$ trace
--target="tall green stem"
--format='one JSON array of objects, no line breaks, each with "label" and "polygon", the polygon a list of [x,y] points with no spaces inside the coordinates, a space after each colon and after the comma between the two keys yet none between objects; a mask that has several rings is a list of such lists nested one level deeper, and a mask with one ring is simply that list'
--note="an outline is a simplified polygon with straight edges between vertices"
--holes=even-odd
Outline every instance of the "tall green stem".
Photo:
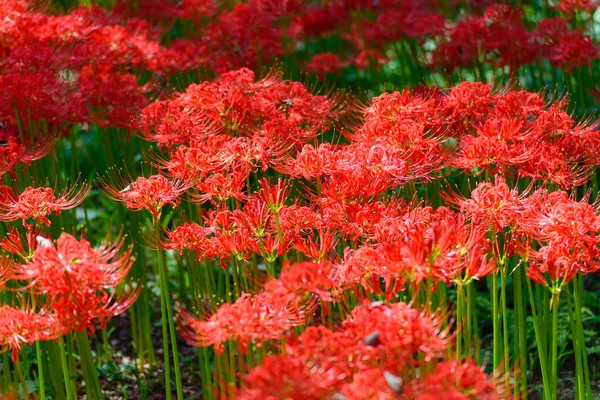
[{"label": "tall green stem", "polygon": [[554,290],[552,298],[552,328],[551,369],[552,386],[551,387],[552,400],[557,400],[557,381],[558,375],[557,370],[558,364],[557,366],[558,357],[557,359],[558,351],[558,308],[560,296],[560,290]]},{"label": "tall green stem", "polygon": [[72,389],[69,370],[63,337],[59,335],[58,342],[61,360],[61,364],[63,376],[65,383],[65,388],[66,392],[67,400],[74,400]]},{"label": "tall green stem", "polygon": [[173,359],[175,375],[175,380],[178,400],[183,400],[183,396],[181,376],[179,361],[179,356],[176,339],[176,333],[168,285],[168,274],[164,260],[164,256],[160,244],[160,224],[158,218],[154,218],[154,229],[157,240],[157,248],[158,264],[160,283],[160,288],[163,300],[163,306],[161,307],[163,331],[163,348],[165,351],[165,385],[167,389],[167,398],[171,398],[170,389],[170,370],[168,371],[167,367],[169,364],[168,338],[166,332],[168,323],[168,329],[171,342],[171,349],[173,353]]},{"label": "tall green stem", "polygon": [[583,292],[583,281],[581,276],[576,276],[573,281],[574,293],[575,317],[575,322],[579,338],[580,347],[584,380],[585,390],[586,395],[585,396],[586,400],[592,400],[593,396],[586,349],[583,331],[583,325],[581,295]]},{"label": "tall green stem", "polygon": [[38,369],[39,389],[40,399],[44,400],[46,399],[45,388],[45,382],[43,370],[42,356],[42,352],[40,344],[39,340],[38,342],[37,340],[35,344],[36,350],[36,354]]},{"label": "tall green stem", "polygon": [[549,400],[552,398],[550,384],[548,374],[548,367],[546,355],[547,348],[540,324],[540,319],[541,315],[537,311],[536,303],[539,303],[534,296],[530,280],[528,278],[527,283],[534,326],[538,355],[541,369],[543,385],[544,399]]}]

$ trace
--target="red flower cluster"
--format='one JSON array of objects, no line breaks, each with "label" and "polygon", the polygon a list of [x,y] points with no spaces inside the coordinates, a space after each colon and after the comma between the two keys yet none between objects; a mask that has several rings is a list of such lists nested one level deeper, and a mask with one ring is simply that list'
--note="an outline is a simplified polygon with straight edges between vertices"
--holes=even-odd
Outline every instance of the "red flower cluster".
[{"label": "red flower cluster", "polygon": [[278,168],[304,144],[315,139],[320,132],[331,127],[333,120],[340,115],[338,98],[313,95],[305,86],[297,82],[283,80],[277,70],[257,81],[252,72],[245,69],[224,74],[215,81],[192,85],[183,93],[170,100],[155,102],[144,109],[141,120],[142,136],[147,140],[156,142],[170,150],[170,160],[158,159],[157,164],[167,170],[169,174],[180,179],[198,178],[195,185],[199,192],[195,197],[199,201],[223,202],[231,198],[242,200],[245,182],[251,173],[271,167]]},{"label": "red flower cluster", "polygon": [[[333,332],[323,327],[309,327],[299,337],[290,339],[285,346],[285,354],[269,357],[246,377],[240,395],[242,399],[286,398],[295,399],[320,399],[341,396],[348,399],[430,399],[443,393],[448,399],[504,399],[503,387],[471,362],[441,361],[449,342],[443,316],[415,310],[403,302],[389,305],[363,303],[361,307],[355,308],[350,316],[343,322],[340,330]],[[437,361],[434,371],[425,366],[432,360]]]},{"label": "red flower cluster", "polygon": [[94,329],[94,323],[99,323],[103,328],[110,318],[125,311],[137,298],[140,288],[136,287],[117,294],[124,282],[133,262],[131,249],[121,252],[123,242],[119,240],[111,244],[106,243],[95,251],[85,239],[79,240],[64,232],[58,239],[56,247],[46,237],[38,236],[35,249],[23,250],[20,240],[16,246],[21,246],[17,254],[24,257],[23,264],[14,264],[3,257],[0,269],[0,283],[4,283],[10,279],[20,283],[26,282],[26,287],[31,296],[27,306],[21,307],[17,304],[0,306],[0,350],[12,349],[15,361],[22,343],[31,344],[38,340],[52,340],[76,330],[87,330],[91,333]]}]

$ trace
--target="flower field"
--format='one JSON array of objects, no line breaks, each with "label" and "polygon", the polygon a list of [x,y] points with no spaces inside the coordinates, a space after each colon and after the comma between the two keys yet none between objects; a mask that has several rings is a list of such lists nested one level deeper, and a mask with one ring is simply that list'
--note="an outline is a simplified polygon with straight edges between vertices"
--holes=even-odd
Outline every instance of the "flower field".
[{"label": "flower field", "polygon": [[0,399],[392,400],[600,399],[600,135],[600,3],[596,0],[483,1],[479,0],[0,0]]}]

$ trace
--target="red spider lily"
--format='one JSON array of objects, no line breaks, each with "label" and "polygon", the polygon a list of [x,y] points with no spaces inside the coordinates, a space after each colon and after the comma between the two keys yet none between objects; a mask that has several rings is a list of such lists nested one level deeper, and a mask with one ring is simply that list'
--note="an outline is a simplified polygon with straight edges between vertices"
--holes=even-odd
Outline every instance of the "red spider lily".
[{"label": "red spider lily", "polygon": [[[341,392],[347,399],[358,400],[391,400],[401,398],[400,396],[404,391],[404,387],[402,379],[394,375],[387,371],[383,371],[379,368],[360,369],[353,377],[352,381],[343,385]],[[397,381],[391,386],[387,381],[386,376]]]},{"label": "red spider lily", "polygon": [[12,358],[13,362],[18,362],[18,353],[23,343],[31,344],[38,340],[52,340],[57,338],[60,334],[56,317],[52,314],[45,310],[35,312],[31,310],[14,308],[8,305],[0,306],[0,353],[12,349]]},{"label": "red spider lily", "polygon": [[504,4],[492,4],[486,10],[483,17],[469,16],[448,30],[447,38],[442,38],[442,42],[433,54],[434,65],[448,68],[452,70],[458,67],[471,67],[481,63],[488,62],[501,67],[508,66],[513,71],[517,71],[519,67],[536,60],[538,53],[531,34],[525,27],[521,21],[521,10]]},{"label": "red spider lily", "polygon": [[21,234],[18,229],[12,227],[8,227],[6,237],[0,239],[0,247],[6,251],[21,258],[24,261],[30,261],[35,249],[36,249],[40,242],[40,240],[49,240],[49,238],[43,235],[49,235],[37,231],[34,229],[28,229],[25,238],[22,238]]},{"label": "red spider lily", "polygon": [[269,262],[274,263],[278,257],[281,257],[288,253],[292,244],[292,235],[285,231],[281,236],[275,231],[263,234],[263,236],[259,238],[254,238],[247,244],[250,250],[266,259]]},{"label": "red spider lily", "polygon": [[315,236],[311,235],[307,238],[299,237],[295,239],[293,245],[295,249],[301,252],[316,262],[319,263],[332,253],[335,254],[335,247],[338,241],[336,237],[336,233],[332,230],[324,228],[318,228]]},{"label": "red spider lily", "polygon": [[207,245],[207,236],[214,233],[213,229],[209,227],[203,227],[198,224],[189,222],[178,226],[173,230],[167,230],[167,242],[163,243],[162,247],[166,249],[178,249],[182,254],[185,248],[195,252],[200,260],[206,252],[205,248]]},{"label": "red spider lily", "polygon": [[278,179],[276,184],[270,184],[269,181],[263,178],[259,181],[260,191],[256,193],[256,196],[264,202],[269,210],[274,214],[278,214],[281,209],[285,204],[289,197],[290,191],[290,183],[285,180]]},{"label": "red spider lily", "polygon": [[259,2],[237,3],[231,11],[221,14],[219,20],[206,28],[206,44],[215,55],[210,59],[212,68],[218,72],[244,67],[255,68],[260,65],[268,65],[274,59],[283,55],[282,36],[282,30],[274,25],[275,15],[262,10]]},{"label": "red spider lily", "polygon": [[404,283],[409,280],[415,283],[427,278],[432,278],[436,281],[448,282],[453,281],[466,281],[483,277],[493,272],[495,268],[495,261],[486,257],[489,251],[485,235],[486,231],[482,225],[474,223],[469,224],[463,215],[453,213],[443,207],[434,212],[426,208],[421,210],[415,209],[403,216],[383,219],[375,225],[374,229],[377,242],[371,245],[365,245],[352,252],[347,252],[342,263],[334,269],[334,280],[345,287],[353,287],[360,284],[373,293],[381,293],[383,289],[380,280],[385,283],[385,295],[389,300],[404,287]]},{"label": "red spider lily", "polygon": [[198,24],[206,17],[213,16],[217,13],[217,5],[215,1],[193,0],[184,0],[175,4],[167,0],[144,0],[139,3],[139,8],[131,4],[126,4],[126,6],[131,7],[130,12],[136,16],[153,22],[162,23],[171,23],[178,18],[182,20],[191,20]]},{"label": "red spider lily", "polygon": [[[340,393],[350,399],[367,399],[410,398],[410,390],[404,391],[404,385],[408,388],[415,387],[429,375],[427,368],[420,368],[428,362],[418,361],[422,356],[425,360],[436,358],[447,348],[449,341],[447,328],[443,328],[446,319],[441,315],[418,311],[403,303],[388,306],[364,303],[361,307],[357,307],[342,325],[340,330],[333,332],[323,327],[309,327],[297,338],[293,337],[286,341],[285,355],[271,356],[264,360],[263,366],[256,368],[245,380],[244,389],[240,393],[241,398],[333,398]],[[366,378],[370,378],[369,384],[361,387]],[[406,384],[402,385],[402,378],[408,380]],[[279,365],[280,369],[274,369],[275,365]]]},{"label": "red spider lily", "polygon": [[252,234],[258,238],[261,238],[274,225],[273,220],[273,216],[265,203],[257,197],[251,197],[244,205],[242,210],[236,210],[233,216],[239,226],[243,226],[249,230]]},{"label": "red spider lily", "polygon": [[244,351],[251,344],[255,344],[260,347],[264,342],[271,340],[279,340],[286,331],[295,326],[304,324],[314,311],[316,303],[312,302],[303,306],[297,301],[291,301],[286,297],[282,297],[267,291],[254,296],[244,295],[233,304],[225,303],[213,315],[206,319],[197,319],[185,311],[180,317],[180,334],[189,342],[198,346],[207,346],[214,345],[216,351],[220,352],[224,349],[222,343],[231,340],[236,341]]},{"label": "red spider lily", "polygon": [[307,262],[292,264],[285,261],[279,278],[268,281],[265,285],[265,290],[271,292],[276,295],[286,296],[297,296],[301,298],[309,294],[315,294],[322,302],[330,302],[334,300],[337,295],[337,288],[335,282],[331,279],[332,263],[326,261],[321,263]]},{"label": "red spider lily", "polygon": [[457,194],[452,192],[448,193],[445,197],[446,201],[459,205],[460,211],[473,220],[484,224],[489,229],[493,228],[497,231],[502,231],[504,228],[516,225],[527,204],[526,197],[527,193],[519,194],[517,190],[509,188],[504,179],[496,175],[494,184],[487,182],[479,183],[476,188],[472,191],[470,199],[464,198]]},{"label": "red spider lily", "polygon": [[113,174],[112,182],[102,177],[99,178],[102,190],[107,197],[113,200],[123,202],[128,209],[136,211],[144,209],[150,211],[155,218],[159,218],[165,205],[170,204],[175,207],[179,204],[179,196],[187,190],[193,185],[193,180],[175,180],[171,181],[162,175],[153,175],[149,177],[138,177],[135,181],[131,182],[131,177],[128,178],[117,172]]},{"label": "red spider lily", "polygon": [[502,173],[511,166],[518,166],[532,160],[539,159],[539,150],[536,146],[537,139],[534,132],[523,129],[523,124],[521,120],[495,119],[485,122],[481,128],[476,130],[476,136],[468,135],[462,138],[460,145],[460,152],[454,164],[460,168],[472,169],[476,167],[485,168],[496,165],[495,171]]},{"label": "red spider lily", "polygon": [[526,244],[518,251],[531,262],[528,272],[529,277],[535,281],[545,286],[549,285],[543,273],[548,273],[551,287],[560,287],[570,281],[578,273],[586,274],[600,270],[600,251],[597,246],[600,242],[600,218],[598,209],[587,202],[586,198],[579,202],[569,198],[565,192],[559,191],[548,194],[544,191],[539,191],[532,196],[532,206],[530,211],[523,216],[520,227],[523,232],[537,241],[539,246],[536,251],[530,244]]},{"label": "red spider lily", "polygon": [[73,329],[81,330],[86,329],[93,333],[95,321],[99,322],[103,329],[110,318],[123,312],[134,302],[140,291],[141,287],[126,291],[117,296],[117,287],[123,283],[134,261],[131,248],[121,252],[124,242],[119,239],[113,243],[103,243],[97,251],[93,249],[87,240],[79,240],[66,233],[61,233],[55,248],[50,241],[36,249],[31,262],[18,267],[17,273],[20,278],[31,280],[34,291],[47,297],[47,304],[61,325],[61,333],[64,334]]},{"label": "red spider lily", "polygon": [[215,203],[224,203],[230,198],[240,201],[245,197],[244,192],[246,181],[250,171],[242,169],[238,169],[231,171],[216,172],[205,178],[197,181],[195,187],[200,193],[189,193],[190,200],[195,202],[202,203],[208,201]]},{"label": "red spider lily", "polygon": [[408,274],[403,266],[396,264],[388,265],[388,261],[378,247],[372,246],[363,246],[352,252],[347,249],[345,253],[343,261],[333,269],[332,274],[333,281],[342,288],[356,288],[361,287],[369,293],[378,294],[383,294],[386,299],[392,299],[396,294],[404,289],[407,279]]},{"label": "red spider lily", "polygon": [[137,87],[136,76],[129,74],[123,74],[110,70],[86,66],[79,72],[79,81],[82,93],[86,95],[86,101],[92,115],[93,124],[103,127],[111,126],[116,127],[133,128],[134,116],[146,105],[147,99],[142,95],[150,89],[146,86],[142,87]]},{"label": "red spider lily", "polygon": [[569,16],[573,16],[576,11],[581,11],[592,12],[600,7],[600,1],[596,0],[561,0],[554,6],[559,10]]},{"label": "red spider lily", "polygon": [[12,134],[14,138],[24,137],[28,147],[35,143],[34,137],[27,138],[34,133],[47,132],[46,136],[50,138],[56,133],[66,133],[70,127],[69,123],[85,120],[86,113],[81,95],[52,69],[47,69],[44,64],[38,72],[33,65],[31,69],[25,66],[31,63],[29,56],[25,63],[12,59],[11,70],[0,74],[0,85],[4,88],[0,95],[0,120]]},{"label": "red spider lily", "polygon": [[427,139],[434,139],[441,129],[444,119],[439,110],[440,104],[434,92],[422,94],[411,93],[408,89],[400,92],[385,93],[372,99],[369,105],[358,106],[358,112],[363,115],[364,120],[363,124],[354,136],[350,137],[356,140],[369,141],[383,138],[398,146],[414,148],[414,152],[421,146],[427,147]]},{"label": "red spider lily", "polygon": [[70,188],[67,188],[57,195],[52,188],[43,188],[29,187],[17,197],[11,196],[5,196],[0,202],[0,220],[6,222],[21,219],[25,227],[33,227],[25,221],[31,219],[42,224],[50,225],[50,220],[46,217],[53,213],[58,216],[61,211],[67,210],[75,207],[82,203],[92,188],[88,185],[84,183],[79,185],[74,185]]},{"label": "red spider lily", "polygon": [[201,141],[202,138],[207,138],[218,132],[219,127],[216,121],[209,117],[209,111],[202,112],[200,111],[192,115],[186,115],[183,101],[174,101],[159,101],[151,103],[142,110],[139,123],[141,127],[139,134],[142,138],[148,141],[157,143],[168,148],[172,148],[176,145],[186,143],[192,140]]},{"label": "red spider lily", "polygon": [[[42,158],[52,151],[56,140],[51,135],[43,135],[33,138],[27,138],[27,142],[24,146],[18,138],[18,133],[14,132],[12,134],[7,132],[5,135],[0,135],[0,169],[0,176],[9,171],[15,177],[14,169],[16,165],[20,163],[24,166],[29,166],[31,162]],[[0,130],[8,129],[4,123],[0,121]]]},{"label": "red spider lily", "polygon": [[310,72],[316,75],[322,79],[326,77],[327,74],[338,74],[342,69],[348,65],[348,63],[340,59],[339,55],[331,53],[321,53],[314,56],[313,57],[310,62],[306,65],[306,69]]},{"label": "red spider lily", "polygon": [[491,376],[485,373],[482,368],[469,359],[463,362],[453,361],[446,361],[436,364],[434,370],[414,386],[412,390],[417,400],[433,400],[442,398],[452,400],[497,400],[511,398],[511,394],[506,392],[507,387],[510,388],[505,382],[509,377],[496,374]]},{"label": "red spider lily", "polygon": [[443,113],[448,115],[449,122],[454,122],[461,129],[468,131],[474,126],[473,122],[482,122],[489,112],[496,100],[496,96],[492,91],[491,85],[478,82],[462,82],[450,90],[447,97],[444,101],[443,106],[447,110]]},{"label": "red spider lily", "polygon": [[594,59],[598,57],[598,50],[593,44],[590,36],[581,33],[577,31],[569,31],[567,21],[559,18],[543,19],[537,26],[536,38],[540,45],[543,52],[553,66],[560,68],[565,67],[571,72],[575,66],[580,67],[585,64],[589,65]]},{"label": "red spider lily", "polygon": [[354,338],[354,340],[362,342],[373,332],[378,332],[377,346],[363,345],[360,349],[360,355],[357,362],[368,364],[372,362],[383,361],[392,372],[399,372],[408,364],[418,365],[423,362],[412,357],[417,354],[423,358],[424,362],[437,358],[447,348],[450,339],[449,326],[443,324],[447,319],[443,314],[417,310],[404,303],[398,303],[382,306],[370,306],[365,302],[362,307],[355,308],[343,324],[344,335]]},{"label": "red spider lily", "polygon": [[244,378],[245,388],[238,394],[237,398],[245,400],[279,399],[302,400],[317,400],[327,398],[335,393],[327,376],[316,367],[312,368],[302,360],[283,355],[277,355],[266,358],[261,366],[256,368]]}]

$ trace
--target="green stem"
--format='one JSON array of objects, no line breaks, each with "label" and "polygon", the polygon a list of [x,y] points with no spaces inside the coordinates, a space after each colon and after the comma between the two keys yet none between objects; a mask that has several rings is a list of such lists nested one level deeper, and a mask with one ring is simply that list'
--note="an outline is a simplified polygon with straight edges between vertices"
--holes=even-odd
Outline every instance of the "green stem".
[{"label": "green stem", "polygon": [[24,398],[25,399],[29,399],[29,394],[25,380],[23,372],[21,363],[19,359],[18,358],[16,364],[15,362],[19,381],[20,381],[22,387]]},{"label": "green stem", "polygon": [[36,341],[35,345],[36,349],[36,355],[38,368],[39,390],[40,398],[41,400],[45,400],[46,398],[45,387],[45,383],[43,369],[42,356],[42,352],[39,341]]},{"label": "green stem", "polygon": [[515,385],[515,398],[519,398],[522,393],[527,389],[527,359],[528,355],[526,329],[526,313],[523,292],[523,288],[524,268],[518,267],[513,274],[514,278],[513,283],[513,290],[515,298],[515,338],[517,342],[519,371],[518,372],[519,376]]},{"label": "green stem", "polygon": [[463,320],[465,298],[464,300],[464,290],[463,283],[459,282],[456,286],[457,296],[457,319],[456,342],[456,360],[459,361],[462,359],[463,330],[466,325]]},{"label": "green stem", "polygon": [[558,308],[560,296],[560,291],[556,290],[553,294],[552,299],[552,335],[551,364],[551,370],[552,384],[551,388],[552,400],[557,400],[557,383],[558,375],[557,371],[558,363],[557,352],[558,354]]},{"label": "green stem", "polygon": [[104,398],[101,390],[98,376],[87,334],[83,331],[79,331],[76,338],[80,353],[82,368],[84,372],[86,391],[89,390],[93,398],[98,399]]},{"label": "green stem", "polygon": [[552,398],[550,384],[548,376],[548,365],[546,359],[546,349],[547,349],[540,325],[539,316],[534,298],[530,280],[528,278],[527,283],[532,313],[532,317],[534,325],[538,355],[539,358],[542,376],[544,399],[549,400]]},{"label": "green stem", "polygon": [[501,347],[500,318],[499,312],[497,290],[498,282],[498,273],[496,272],[491,275],[492,283],[491,297],[492,303],[492,310],[493,332],[493,367],[496,368],[500,365],[501,359],[500,361],[501,356],[500,351]]},{"label": "green stem", "polygon": [[576,276],[574,280],[574,296],[576,323],[579,335],[579,342],[581,345],[580,349],[582,353],[583,370],[585,386],[586,400],[592,400],[593,396],[590,375],[587,357],[587,352],[585,343],[582,312],[581,314],[582,306],[581,302],[583,290],[583,280],[581,276]]},{"label": "green stem", "polygon": [[[175,375],[175,380],[178,400],[183,400],[183,396],[181,376],[179,361],[179,356],[176,339],[176,332],[174,324],[173,314],[168,285],[168,275],[163,257],[164,257],[159,240],[157,240],[158,267],[160,276],[160,284],[161,292],[163,295],[164,307],[166,310],[166,318],[168,322],[168,328],[170,335],[171,347],[173,354],[173,359]],[[157,217],[155,218],[154,223],[156,238],[160,238],[160,225]],[[165,353],[165,375],[166,373],[166,367],[169,363],[168,352],[168,347]],[[162,314],[163,331],[163,335],[165,335],[166,331],[165,314]],[[168,340],[166,336],[163,336],[163,345],[165,348]],[[170,391],[166,394],[170,399]],[[170,382],[169,383],[169,390],[170,388]],[[167,378],[170,380],[170,376]]]},{"label": "green stem", "polygon": [[[585,400],[585,389],[583,380],[582,365],[579,337],[579,333],[572,301],[571,296],[567,295],[567,303],[569,315],[569,323],[572,334],[573,350],[575,361],[575,389],[576,399],[581,400]],[[574,281],[572,285],[576,285]]]},{"label": "green stem", "polygon": [[72,389],[71,382],[67,360],[67,357],[64,344],[64,340],[62,336],[58,336],[58,343],[60,354],[61,360],[61,364],[63,376],[65,383],[65,388],[67,400],[74,400]]},{"label": "green stem", "polygon": [[502,318],[503,332],[504,368],[506,373],[510,373],[509,362],[510,357],[509,352],[510,348],[509,347],[508,326],[507,309],[506,286],[507,264],[503,264],[500,271],[501,277],[501,306]]}]

